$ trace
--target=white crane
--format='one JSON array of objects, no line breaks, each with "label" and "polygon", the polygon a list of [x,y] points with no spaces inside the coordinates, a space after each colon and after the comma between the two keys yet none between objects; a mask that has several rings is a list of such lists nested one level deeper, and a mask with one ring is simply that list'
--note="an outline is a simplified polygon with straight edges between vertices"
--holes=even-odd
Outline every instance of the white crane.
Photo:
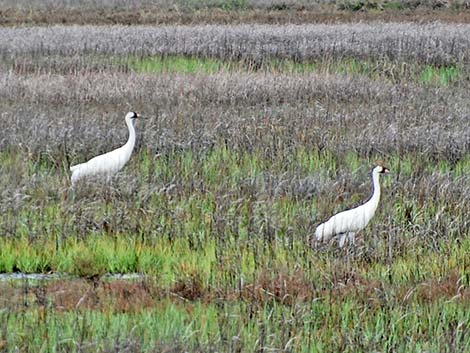
[{"label": "white crane", "polygon": [[125,118],[125,121],[129,131],[129,138],[125,145],[107,153],[95,157],[84,163],[69,167],[72,173],[71,177],[72,187],[81,179],[85,177],[97,175],[104,175],[108,178],[119,171],[129,160],[135,144],[136,138],[136,134],[134,124],[135,119],[143,117],[134,112],[128,112]]},{"label": "white crane", "polygon": [[341,212],[333,216],[325,222],[319,225],[315,231],[315,236],[317,241],[327,241],[333,237],[337,237],[339,247],[343,247],[345,243],[346,237],[353,245],[355,240],[355,234],[365,228],[374,215],[379,203],[380,195],[380,190],[379,175],[388,173],[389,169],[381,165],[377,165],[372,171],[373,189],[373,193],[370,199],[365,203],[352,209]]}]

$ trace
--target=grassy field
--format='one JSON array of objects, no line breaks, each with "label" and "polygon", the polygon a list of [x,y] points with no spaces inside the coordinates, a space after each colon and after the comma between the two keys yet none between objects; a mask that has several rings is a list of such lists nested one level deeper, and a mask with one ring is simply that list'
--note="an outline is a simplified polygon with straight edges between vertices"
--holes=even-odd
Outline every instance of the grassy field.
[{"label": "grassy field", "polygon": [[145,0],[141,1],[107,0],[98,1],[93,0],[2,0],[0,25],[14,25],[89,24],[105,25],[118,24],[132,25],[141,24],[157,25],[166,24],[232,24],[249,23],[290,24],[356,22],[366,21],[427,22],[440,21],[458,23],[470,23],[469,4],[467,0],[290,0]]},{"label": "grassy field", "polygon": [[[468,42],[470,26],[446,23],[404,24],[375,22],[322,25],[99,26],[0,27],[0,116],[4,124],[0,134],[0,273],[54,273],[60,276],[48,281],[26,280],[0,281],[0,352],[470,352],[470,259],[470,156]],[[340,249],[334,244],[317,244],[313,238],[314,227],[333,213],[363,202],[371,192],[370,170],[381,159],[393,172],[382,180],[382,200],[372,223],[359,236],[355,248]],[[92,180],[71,191],[68,167],[123,144],[127,136],[123,115],[131,109],[149,117],[137,123],[138,143],[129,164],[109,184]],[[250,0],[222,10],[228,13],[265,11],[268,2]],[[215,2],[197,10],[188,3],[178,5],[192,13],[221,9]],[[336,6],[339,11],[356,11],[330,1],[314,6]],[[6,6],[24,11],[25,3],[6,1]],[[116,279],[107,274],[139,274],[132,279]],[[288,1],[288,7],[305,6],[313,11],[307,3]],[[45,10],[40,3],[31,7],[33,15]],[[87,1],[80,9],[102,6]],[[125,6],[124,2],[108,2],[105,6]],[[48,7],[60,6],[60,0],[50,0]]]}]

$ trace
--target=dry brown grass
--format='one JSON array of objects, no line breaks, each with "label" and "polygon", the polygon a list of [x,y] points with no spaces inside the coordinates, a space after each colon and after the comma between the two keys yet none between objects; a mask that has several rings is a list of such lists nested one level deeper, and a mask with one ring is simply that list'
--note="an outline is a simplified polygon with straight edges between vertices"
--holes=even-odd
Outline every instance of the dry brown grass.
[{"label": "dry brown grass", "polygon": [[2,292],[0,306],[22,311],[32,306],[36,306],[63,311],[71,311],[83,309],[117,312],[135,312],[158,306],[165,299],[180,303],[200,301],[206,304],[217,302],[235,302],[241,300],[257,307],[273,300],[280,304],[290,306],[315,300],[326,300],[338,303],[347,301],[352,298],[371,308],[377,308],[394,303],[402,303],[415,302],[429,304],[445,301],[453,301],[463,303],[470,303],[470,288],[461,285],[461,280],[457,273],[452,273],[442,280],[424,281],[415,285],[395,286],[376,280],[366,279],[349,270],[343,270],[337,273],[335,281],[330,288],[317,288],[300,269],[290,273],[282,269],[278,271],[262,271],[254,282],[245,284],[238,290],[226,288],[206,288],[197,277],[179,280],[170,288],[162,288],[156,283],[143,280],[137,281],[111,280],[96,278],[92,280],[80,279],[55,281],[33,285],[10,285],[3,283],[0,288]]},{"label": "dry brown grass", "polygon": [[[137,126],[142,143],[153,153],[184,149],[204,150],[209,146],[220,146],[228,143],[235,150],[251,151],[258,149],[264,150],[267,158],[273,158],[272,151],[289,156],[293,148],[302,146],[310,150],[329,150],[337,154],[352,152],[366,156],[380,151],[385,158],[388,153],[420,153],[433,159],[445,158],[451,161],[458,160],[467,153],[470,130],[466,129],[469,109],[466,86],[445,88],[401,83],[393,84],[360,78],[351,78],[339,75],[281,75],[240,73],[209,75],[149,75],[101,74],[65,77],[56,75],[45,75],[25,77],[18,75],[0,75],[0,96],[4,119],[10,122],[0,134],[2,149],[20,146],[34,155],[44,152],[44,145],[51,160],[62,160],[65,147],[69,156],[92,155],[102,153],[124,141],[126,133],[121,116],[131,106],[151,118]],[[13,109],[9,105],[22,96],[22,109]],[[415,177],[421,177],[424,166],[417,162]],[[279,144],[275,141],[292,141],[292,144]],[[444,184],[443,192],[454,185]]]},{"label": "dry brown grass", "polygon": [[448,300],[452,300],[468,302],[470,301],[470,288],[465,287],[462,283],[460,274],[453,272],[441,280],[432,280],[423,282],[416,287],[417,295],[418,300],[422,302],[432,302],[437,299]]},{"label": "dry brown grass", "polygon": [[244,286],[240,292],[236,293],[225,293],[230,297],[238,296],[249,302],[258,303],[262,303],[267,301],[274,300],[284,305],[294,305],[295,303],[307,301],[312,299],[316,296],[317,292],[312,282],[308,280],[305,273],[300,269],[295,270],[293,273],[289,274],[286,268],[276,270],[270,269],[266,269],[261,272],[255,282]]},{"label": "dry brown grass", "polygon": [[461,65],[470,61],[468,53],[470,26],[435,22],[426,24],[404,23],[368,22],[370,23],[288,25],[282,26],[259,24],[222,25],[114,26],[63,26],[0,28],[1,65],[8,71],[29,72],[28,64],[36,66],[36,72],[75,74],[84,66],[92,72],[115,71],[118,63],[125,67],[126,60],[154,57],[163,59],[178,56],[217,59],[258,70],[276,60],[300,64],[320,62],[333,64],[339,60],[369,61],[369,73],[385,71],[382,75],[398,76],[402,80],[408,79],[406,68],[421,65],[430,65],[441,67]]},{"label": "dry brown grass", "polygon": [[470,23],[470,13],[465,10],[457,10],[446,7],[435,9],[428,7],[400,10],[387,9],[380,11],[374,11],[364,10],[355,12],[340,10],[336,7],[323,5],[312,8],[262,9],[249,9],[234,11],[219,8],[190,10],[163,9],[158,11],[151,8],[144,8],[138,11],[134,11],[127,9],[85,9],[68,8],[55,11],[41,9],[37,9],[31,12],[23,11],[13,8],[0,8],[0,26],[62,24],[66,25],[77,24],[81,25],[88,24],[103,25],[116,24],[133,25],[137,24],[150,25],[161,25],[182,24],[186,25],[205,24],[238,24],[242,23],[251,24],[255,23],[266,24],[296,24],[319,23],[338,23],[378,21],[393,22],[428,22],[439,21],[451,23]]}]

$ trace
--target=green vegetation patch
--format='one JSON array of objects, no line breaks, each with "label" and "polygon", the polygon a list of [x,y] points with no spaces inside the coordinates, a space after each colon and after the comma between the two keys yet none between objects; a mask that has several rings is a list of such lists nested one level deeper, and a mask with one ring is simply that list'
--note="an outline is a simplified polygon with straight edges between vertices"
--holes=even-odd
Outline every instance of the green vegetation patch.
[{"label": "green vegetation patch", "polygon": [[146,73],[177,72],[184,73],[214,73],[227,70],[231,70],[230,64],[219,60],[188,57],[179,57],[147,57],[143,58],[131,57],[127,58],[124,62],[130,69],[137,72]]},{"label": "green vegetation patch", "polygon": [[[470,166],[466,131],[468,108],[464,44],[468,37],[464,26],[439,25],[375,24],[287,27],[235,26],[165,27],[60,27],[2,29],[1,44],[9,54],[0,59],[4,71],[0,102],[3,120],[0,184],[2,191],[0,227],[0,272],[10,274],[14,272],[56,274],[53,281],[9,280],[0,275],[0,351],[15,352],[153,352],[248,352],[259,351],[308,352],[461,352],[469,349],[470,249],[468,194]],[[370,171],[380,158],[392,171],[381,179],[382,194],[378,211],[366,229],[357,235],[356,246],[339,249],[335,243],[321,244],[313,240],[314,227],[335,213],[361,204],[371,195]],[[122,115],[133,109],[150,118],[137,122],[138,145],[126,167],[109,183],[89,179],[71,191],[68,166],[119,146],[127,137]],[[320,40],[328,36],[345,47]],[[130,274],[134,279],[125,281],[119,274]]]},{"label": "green vegetation patch", "polygon": [[[24,198],[13,212],[5,212],[0,225],[7,236],[0,237],[0,272],[56,272],[81,277],[101,276],[106,273],[142,273],[157,278],[162,287],[170,287],[174,282],[197,277],[203,288],[236,288],[240,280],[255,281],[264,271],[287,268],[290,276],[299,268],[317,288],[329,286],[335,273],[330,270],[342,263],[344,254],[333,245],[318,249],[312,242],[312,235],[316,224],[331,214],[365,201],[371,193],[370,170],[378,156],[364,158],[352,153],[340,155],[297,148],[290,156],[288,163],[263,158],[260,150],[243,153],[222,147],[199,153],[175,151],[155,159],[144,151],[135,155],[124,172],[139,175],[126,192],[126,181],[115,180],[116,192],[99,183],[87,182],[74,191],[67,190],[59,194],[48,191],[51,184],[66,184],[68,178],[61,169],[44,161],[29,163],[27,179],[35,175],[37,182],[26,187],[25,192],[35,197]],[[468,269],[466,259],[470,244],[464,240],[469,230],[465,227],[468,210],[461,207],[461,193],[452,191],[465,186],[465,177],[469,172],[468,158],[453,164],[443,161],[437,164],[412,154],[404,157],[390,156],[386,162],[393,174],[382,179],[383,194],[378,213],[364,233],[357,257],[352,256],[347,266],[337,267],[340,273],[353,270],[356,274],[369,280],[405,285],[432,279],[438,281],[453,272],[463,277]],[[9,157],[2,153],[1,160],[8,161]],[[449,185],[444,189],[435,187],[440,184]],[[9,169],[17,164],[5,162]],[[341,186],[334,180],[343,180]],[[16,153],[11,158],[20,158]]]},{"label": "green vegetation patch", "polygon": [[460,72],[459,68],[455,67],[445,67],[435,68],[430,66],[426,66],[422,71],[420,77],[422,82],[429,83],[436,83],[441,85],[446,86],[454,82],[456,82],[459,76]]},{"label": "green vegetation patch", "polygon": [[140,57],[131,56],[124,59],[117,59],[118,66],[127,70],[143,73],[159,74],[159,73],[212,74],[223,72],[235,72],[239,71],[250,72],[264,72],[284,74],[296,74],[317,72],[321,74],[326,73],[365,76],[374,79],[385,79],[394,83],[406,80],[410,80],[421,83],[447,86],[454,83],[463,78],[462,70],[458,66],[438,67],[430,65],[413,65],[405,64],[399,65],[391,62],[350,59],[330,60],[311,62],[297,62],[292,60],[266,59],[260,62],[255,62],[250,60],[236,62],[217,59],[176,56],[168,56]]},{"label": "green vegetation patch", "polygon": [[[384,292],[382,287],[371,287],[363,293],[360,285],[351,286],[340,296],[328,292],[306,304],[292,299],[290,303],[283,303],[271,297],[272,293],[253,288],[251,297],[249,291],[237,301],[223,301],[212,303],[197,300],[191,301],[177,295],[152,303],[148,284],[125,286],[121,283],[105,283],[87,287],[87,292],[73,283],[71,287],[83,297],[75,297],[70,290],[56,286],[63,293],[60,301],[52,303],[43,286],[31,291],[23,287],[23,294],[45,298],[44,302],[28,303],[28,310],[24,310],[26,303],[19,301],[10,311],[0,310],[0,318],[5,329],[1,331],[0,336],[5,347],[18,347],[29,351],[83,352],[86,347],[93,347],[93,352],[108,352],[111,347],[117,351],[124,349],[129,352],[180,351],[212,352],[236,350],[240,352],[251,352],[255,349],[266,349],[281,350],[287,347],[294,352],[319,352],[373,350],[404,352],[419,352],[424,348],[434,351],[450,349],[464,352],[470,343],[465,327],[470,320],[467,304],[457,300],[446,302],[418,302],[413,290],[403,297]],[[133,305],[126,308],[122,299],[126,292],[133,297],[127,298],[133,303],[140,303],[145,310],[129,310]],[[96,304],[97,300],[104,300],[106,290],[108,302],[102,306]],[[359,299],[358,294],[368,296]]]}]

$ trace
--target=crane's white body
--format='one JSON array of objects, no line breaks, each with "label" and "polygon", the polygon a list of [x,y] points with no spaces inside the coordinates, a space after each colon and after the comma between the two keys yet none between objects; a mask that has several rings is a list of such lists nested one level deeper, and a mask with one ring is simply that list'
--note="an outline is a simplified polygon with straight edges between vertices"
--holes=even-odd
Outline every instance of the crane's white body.
[{"label": "crane's white body", "polygon": [[123,168],[130,158],[135,145],[136,135],[133,120],[139,116],[135,112],[130,112],[126,115],[125,119],[129,132],[129,138],[125,145],[107,153],[95,157],[84,163],[69,167],[72,173],[71,178],[72,185],[73,187],[81,178],[99,175],[107,176],[105,177],[109,178]]},{"label": "crane's white body", "polygon": [[341,212],[333,216],[325,222],[319,225],[315,231],[315,236],[318,241],[328,241],[333,237],[337,237],[339,246],[343,247],[347,238],[353,244],[355,240],[355,233],[356,233],[365,228],[376,212],[380,198],[380,191],[379,174],[388,172],[387,168],[381,166],[377,166],[372,170],[373,189],[373,193],[370,199],[365,203],[352,209]]}]

